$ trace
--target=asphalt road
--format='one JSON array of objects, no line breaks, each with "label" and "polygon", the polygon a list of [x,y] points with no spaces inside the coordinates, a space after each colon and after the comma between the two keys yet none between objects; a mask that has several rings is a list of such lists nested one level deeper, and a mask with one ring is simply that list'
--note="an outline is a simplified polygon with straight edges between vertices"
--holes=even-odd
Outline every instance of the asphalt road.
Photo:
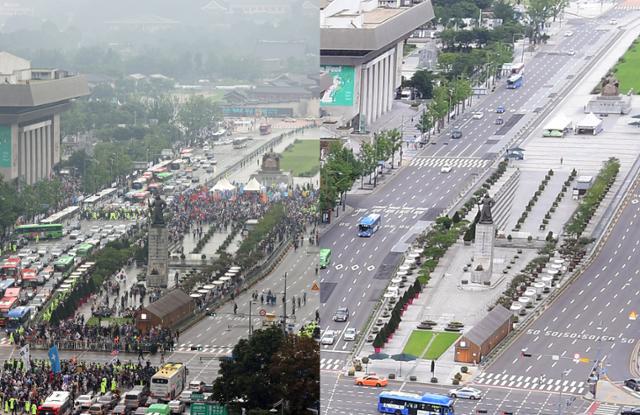
[{"label": "asphalt road", "polygon": [[[507,412],[519,415],[537,415],[556,414],[558,409],[558,401],[564,402],[564,412],[573,414],[582,413],[589,407],[590,403],[574,395],[563,394],[561,399],[559,394],[503,388],[481,386],[477,388],[483,391],[484,396],[479,400],[456,399],[454,404],[456,413],[461,414],[473,414],[477,413],[500,414]],[[321,409],[323,415],[333,414],[340,415],[372,415],[377,414],[377,398],[382,389],[371,387],[362,387],[354,385],[354,378],[350,378],[340,374],[323,374],[321,381],[322,398],[323,402]],[[386,389],[421,394],[426,392],[440,394],[447,394],[451,388],[446,386],[426,385],[390,381]],[[570,406],[566,405],[569,400]]]},{"label": "asphalt road", "polygon": [[[462,127],[463,135],[462,139],[451,139],[447,132],[435,138],[395,176],[375,192],[367,195],[349,196],[347,202],[357,210],[342,220],[321,238],[321,246],[331,248],[333,252],[332,265],[321,273],[321,315],[323,329],[338,330],[342,333],[346,327],[362,328],[387,284],[395,263],[399,261],[406,245],[402,244],[432,221],[455,199],[474,174],[479,174],[488,167],[495,154],[488,153],[500,137],[493,137],[500,128],[502,135],[522,114],[519,109],[535,107],[542,98],[539,93],[552,78],[558,78],[564,70],[572,69],[580,55],[589,48],[603,33],[592,29],[609,17],[605,17],[572,27],[574,36],[557,38],[556,53],[541,53],[525,64],[525,86],[515,90],[507,89],[504,79],[497,84],[495,93],[486,96],[476,110],[485,114],[481,119],[473,119],[469,110],[453,124]],[[382,213],[382,228],[371,239],[357,238],[356,227],[359,218],[370,212]],[[333,323],[331,318],[336,309],[345,306],[349,307],[350,317],[348,323]],[[341,338],[335,345],[323,349],[323,358],[328,351],[349,351],[351,344],[342,342]],[[507,127],[495,125],[495,108],[500,105],[505,105],[506,113],[501,115]],[[440,167],[445,164],[454,168],[450,174],[440,173]],[[559,53],[571,48],[576,49],[576,55]],[[568,81],[565,75],[553,87]]]},{"label": "asphalt road", "polygon": [[[629,358],[638,340],[639,321],[629,320],[629,313],[638,311],[638,299],[640,295],[640,260],[636,251],[640,251],[640,233],[638,227],[640,210],[639,195],[625,207],[601,251],[586,270],[504,353],[501,357],[486,369],[487,373],[535,376],[545,373],[548,379],[560,379],[563,371],[569,371],[564,379],[582,382],[589,376],[593,363],[574,363],[573,359],[576,354],[591,360],[604,359],[606,374],[612,381],[621,381],[631,376]],[[520,352],[525,348],[534,356],[530,358],[521,357]],[[560,355],[560,360],[552,360],[552,355]]]},{"label": "asphalt road", "polygon": [[[187,330],[181,333],[176,351],[190,350],[192,346],[201,346],[205,352],[219,356],[229,355],[235,344],[242,338],[248,336],[249,330],[249,304],[253,291],[257,290],[258,294],[271,290],[277,297],[276,305],[262,305],[259,298],[253,303],[251,312],[254,331],[263,327],[263,318],[259,316],[260,310],[270,313],[275,313],[280,320],[283,314],[282,301],[282,296],[284,292],[284,273],[287,272],[287,310],[288,322],[294,325],[296,331],[303,325],[313,320],[318,306],[318,292],[311,290],[315,276],[315,267],[317,262],[318,252],[317,247],[310,247],[305,244],[295,252],[292,248],[282,261],[270,275],[260,281],[249,290],[242,293],[235,301],[238,306],[237,314],[233,314],[233,302],[229,301],[224,306],[217,310],[215,316],[206,317]],[[296,305],[295,317],[291,315],[292,309],[291,296],[301,297],[301,309]],[[302,300],[305,291],[307,297],[306,306]]]}]

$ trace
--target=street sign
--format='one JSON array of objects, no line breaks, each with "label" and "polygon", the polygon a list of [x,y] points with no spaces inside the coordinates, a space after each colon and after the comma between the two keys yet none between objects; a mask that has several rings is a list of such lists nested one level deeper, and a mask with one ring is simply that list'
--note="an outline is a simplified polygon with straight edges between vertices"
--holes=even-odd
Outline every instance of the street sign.
[{"label": "street sign", "polygon": [[204,400],[204,394],[195,392],[191,394],[191,402],[205,401]]},{"label": "street sign", "polygon": [[575,352],[573,360],[576,364],[577,363],[580,361],[580,354],[576,353]]},{"label": "street sign", "polygon": [[638,314],[637,312],[633,311],[629,313],[629,319],[634,321],[637,320]]},{"label": "street sign", "polygon": [[561,358],[560,357],[559,355],[553,355],[551,356],[552,360],[557,361]]},{"label": "street sign", "polygon": [[311,289],[313,291],[320,291],[320,288],[317,282],[318,281],[314,281]]},{"label": "street sign", "polygon": [[208,403],[192,403],[190,406],[190,415],[228,415],[228,411],[226,407],[218,404]]},{"label": "street sign", "polygon": [[260,309],[259,311],[259,315],[261,316],[265,316],[266,314],[266,310],[264,309]]},{"label": "street sign", "polygon": [[589,363],[590,361],[590,359],[585,357],[582,358],[581,359],[580,357],[579,362],[585,363]]}]

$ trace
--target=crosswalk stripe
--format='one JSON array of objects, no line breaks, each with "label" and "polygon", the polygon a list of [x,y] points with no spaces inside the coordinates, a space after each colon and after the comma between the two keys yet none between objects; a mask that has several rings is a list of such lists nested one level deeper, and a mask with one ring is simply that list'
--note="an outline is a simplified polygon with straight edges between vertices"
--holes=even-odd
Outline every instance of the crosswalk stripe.
[{"label": "crosswalk stripe", "polygon": [[484,168],[491,161],[477,158],[449,158],[427,157],[415,157],[410,161],[410,166],[417,167],[441,167],[445,165],[449,165],[453,167],[474,168]]},{"label": "crosswalk stripe", "polygon": [[509,387],[516,389],[535,390],[544,391],[561,392],[575,394],[581,394],[585,387],[585,382],[565,379],[550,379],[506,373],[493,373],[481,372],[473,381],[473,383],[491,386]]}]

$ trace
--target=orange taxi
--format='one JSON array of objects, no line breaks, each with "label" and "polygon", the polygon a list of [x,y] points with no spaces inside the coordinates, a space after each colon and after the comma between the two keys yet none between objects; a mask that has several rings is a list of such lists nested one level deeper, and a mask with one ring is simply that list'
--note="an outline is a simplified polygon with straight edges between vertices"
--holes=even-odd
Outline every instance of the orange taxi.
[{"label": "orange taxi", "polygon": [[359,386],[366,386],[383,387],[388,385],[388,381],[386,378],[380,377],[376,375],[367,375],[365,376],[356,378],[355,384]]}]

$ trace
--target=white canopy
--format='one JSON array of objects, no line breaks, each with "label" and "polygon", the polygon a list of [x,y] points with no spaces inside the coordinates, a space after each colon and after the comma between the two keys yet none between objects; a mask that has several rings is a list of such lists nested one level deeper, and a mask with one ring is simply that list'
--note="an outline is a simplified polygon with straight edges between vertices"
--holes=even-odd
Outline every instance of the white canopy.
[{"label": "white canopy", "polygon": [[552,130],[563,131],[568,128],[570,128],[572,124],[571,120],[561,115],[558,115],[547,124],[544,128],[546,130]]},{"label": "white canopy", "polygon": [[594,135],[601,131],[602,131],[602,125],[603,121],[598,117],[592,113],[588,113],[579,123],[576,124],[576,128],[579,132],[582,130],[588,130],[592,131]]},{"label": "white canopy", "polygon": [[234,190],[236,189],[234,185],[230,183],[228,179],[227,178],[223,178],[210,190],[213,191],[229,191]]},{"label": "white canopy", "polygon": [[254,176],[244,187],[244,191],[251,192],[257,192],[261,191],[262,187],[260,183],[257,181],[255,177]]}]

